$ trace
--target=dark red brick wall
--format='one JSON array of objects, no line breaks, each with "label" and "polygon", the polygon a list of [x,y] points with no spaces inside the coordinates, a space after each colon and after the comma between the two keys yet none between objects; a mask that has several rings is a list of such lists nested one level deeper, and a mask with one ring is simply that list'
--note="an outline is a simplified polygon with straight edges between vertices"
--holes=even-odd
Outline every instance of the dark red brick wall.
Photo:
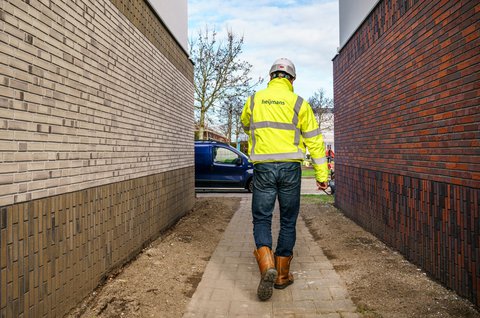
[{"label": "dark red brick wall", "polygon": [[480,306],[480,217],[480,3],[475,0],[434,0],[428,1],[406,0],[382,0],[334,59],[335,134],[337,191],[336,204],[350,217],[395,248],[438,280]]}]

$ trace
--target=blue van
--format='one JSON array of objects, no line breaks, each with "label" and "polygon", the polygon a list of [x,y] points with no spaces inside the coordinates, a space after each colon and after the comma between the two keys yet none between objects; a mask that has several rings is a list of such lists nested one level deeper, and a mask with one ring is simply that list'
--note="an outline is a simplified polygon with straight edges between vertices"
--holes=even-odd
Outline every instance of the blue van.
[{"label": "blue van", "polygon": [[200,188],[243,188],[251,192],[253,191],[253,165],[246,155],[229,145],[221,142],[209,140],[203,140],[199,141],[195,141],[195,187]]}]

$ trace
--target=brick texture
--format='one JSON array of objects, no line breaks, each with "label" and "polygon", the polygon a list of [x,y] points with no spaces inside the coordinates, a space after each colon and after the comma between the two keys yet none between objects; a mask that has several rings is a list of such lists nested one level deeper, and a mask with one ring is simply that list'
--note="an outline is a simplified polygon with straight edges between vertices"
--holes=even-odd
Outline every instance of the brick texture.
[{"label": "brick texture", "polygon": [[[109,1],[1,1],[0,13],[0,158],[2,165],[0,176],[0,206],[78,190],[163,172],[193,165],[193,85],[191,77],[193,66],[186,55],[152,14],[143,22],[162,35],[164,48],[160,50],[141,32]],[[144,1],[122,2],[145,13],[148,8]],[[161,52],[166,51],[174,63]],[[181,60],[183,66],[178,69]]]},{"label": "brick texture", "polygon": [[193,82],[193,69],[190,61],[172,36],[161,20],[157,18],[155,11],[151,7],[149,3],[142,0],[112,0],[110,1],[149,39],[152,44],[156,46],[163,55],[166,56],[169,61],[174,64],[177,69],[188,79]]},{"label": "brick texture", "polygon": [[[85,297],[114,269],[129,260],[192,207],[194,202],[194,180],[190,167],[176,170],[55,196],[30,201],[0,208],[0,242],[1,246],[0,277],[1,298],[0,309],[0,317],[61,317]],[[193,189],[187,193],[181,189]]]},{"label": "brick texture", "polygon": [[337,188],[336,204],[350,217],[374,233],[444,284],[480,306],[480,253],[479,205],[480,177],[480,39],[480,6],[477,1],[436,0],[432,1],[397,0],[382,0],[375,8],[334,59],[335,139]]},{"label": "brick texture", "polygon": [[0,0],[0,317],[61,317],[87,295],[108,273],[128,260],[194,205],[193,92],[193,66],[184,51],[145,1],[141,0],[102,1],[86,0],[69,1],[53,0]]}]

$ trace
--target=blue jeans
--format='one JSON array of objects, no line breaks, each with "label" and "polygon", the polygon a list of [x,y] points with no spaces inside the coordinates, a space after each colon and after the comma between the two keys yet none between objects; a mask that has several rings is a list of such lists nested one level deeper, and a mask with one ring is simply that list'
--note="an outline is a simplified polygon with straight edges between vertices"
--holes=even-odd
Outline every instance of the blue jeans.
[{"label": "blue jeans", "polygon": [[255,164],[254,169],[254,185],[252,203],[253,229],[254,238],[257,249],[263,246],[267,246],[272,249],[272,237],[271,228],[273,211],[277,197],[278,197],[280,212],[280,229],[275,252],[276,256],[288,256],[292,255],[296,239],[296,223],[299,212],[300,202],[301,174],[301,167],[299,162],[273,162]]}]

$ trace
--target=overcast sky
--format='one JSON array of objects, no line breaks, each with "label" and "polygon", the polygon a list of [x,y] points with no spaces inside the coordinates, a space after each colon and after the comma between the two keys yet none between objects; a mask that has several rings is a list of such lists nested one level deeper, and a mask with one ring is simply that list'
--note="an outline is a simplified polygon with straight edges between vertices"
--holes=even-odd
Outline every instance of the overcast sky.
[{"label": "overcast sky", "polygon": [[[318,89],[323,88],[327,96],[333,98],[332,60],[339,45],[338,0],[286,0],[282,1],[260,0],[238,0],[234,1],[224,0],[188,0],[189,39],[197,34],[199,27],[216,26],[219,38],[225,38],[227,28],[231,29],[235,34],[244,36],[244,42],[242,58],[253,65],[253,78],[260,76],[266,78],[271,65],[277,58],[286,57],[292,60],[296,66],[297,78],[294,84],[295,92],[308,100]],[[258,89],[267,86],[265,81]]]}]

